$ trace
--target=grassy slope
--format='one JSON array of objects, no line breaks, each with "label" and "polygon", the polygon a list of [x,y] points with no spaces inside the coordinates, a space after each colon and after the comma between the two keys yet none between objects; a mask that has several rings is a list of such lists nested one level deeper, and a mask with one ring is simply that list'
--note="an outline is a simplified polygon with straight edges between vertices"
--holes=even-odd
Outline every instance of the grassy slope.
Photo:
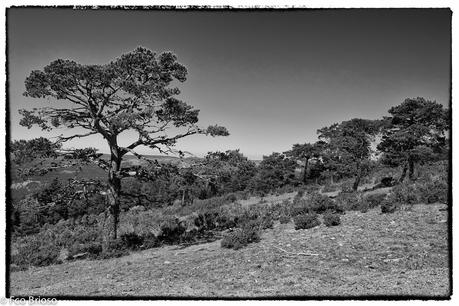
[{"label": "grassy slope", "polygon": [[[11,273],[11,295],[21,295],[136,296],[248,297],[298,295],[304,296],[403,295],[444,296],[450,294],[449,283],[447,227],[447,212],[438,210],[447,206],[440,205],[415,205],[412,211],[398,211],[394,214],[384,215],[376,208],[364,214],[357,212],[348,212],[342,218],[342,225],[330,228],[323,225],[312,229],[295,231],[292,223],[284,225],[276,223],[274,228],[263,232],[262,241],[237,251],[220,248],[220,241],[183,248],[171,246],[137,252],[125,257],[100,261],[85,260]],[[298,253],[314,253],[318,256],[306,256]]]}]

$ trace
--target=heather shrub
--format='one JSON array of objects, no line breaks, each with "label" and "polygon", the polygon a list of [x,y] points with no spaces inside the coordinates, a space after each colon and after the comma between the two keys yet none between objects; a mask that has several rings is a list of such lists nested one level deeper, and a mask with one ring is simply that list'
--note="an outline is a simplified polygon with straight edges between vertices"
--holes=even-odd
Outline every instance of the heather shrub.
[{"label": "heather shrub", "polygon": [[327,196],[317,193],[312,193],[309,197],[309,201],[311,210],[319,214],[321,214],[328,210],[334,210],[332,211],[342,212],[342,210],[340,206],[336,204],[336,202],[331,199]]},{"label": "heather shrub", "polygon": [[291,221],[291,217],[288,215],[284,215],[286,214],[282,215],[281,215],[279,219],[279,222],[282,224],[286,224],[290,222]]},{"label": "heather shrub", "polygon": [[448,203],[448,193],[449,189],[448,185],[447,180],[439,178],[435,178],[435,179],[417,183],[416,186],[416,190],[420,201],[428,204],[440,202],[441,203]]},{"label": "heather shrub", "polygon": [[143,242],[143,237],[138,235],[137,233],[131,232],[129,233],[125,233],[120,236],[120,238],[122,242],[126,247],[128,249],[132,250],[136,250],[140,248],[142,246]]},{"label": "heather shrub", "polygon": [[392,201],[391,197],[386,199],[382,201],[380,208],[381,206],[381,212],[384,213],[393,213],[397,210],[398,206],[399,206],[397,202]]},{"label": "heather shrub", "polygon": [[168,218],[167,218],[161,223],[160,228],[160,233],[158,236],[159,239],[164,242],[170,244],[176,243],[180,241],[180,237],[186,230],[182,223],[180,223],[178,219],[174,217],[170,217]]},{"label": "heather shrub", "polygon": [[257,227],[246,226],[242,228],[238,228],[231,232],[225,234],[221,242],[221,247],[225,248],[229,248],[237,250],[249,244],[250,243],[259,242],[260,238],[259,231]]},{"label": "heather shrub", "polygon": [[418,203],[419,201],[417,192],[416,187],[414,184],[404,183],[402,184],[397,185],[391,190],[393,191],[389,194],[390,200],[391,202],[395,203],[404,204],[408,204],[412,205]]},{"label": "heather shrub", "polygon": [[226,201],[232,203],[238,200],[237,196],[235,195],[237,194],[231,193],[230,193],[226,195],[225,198]]},{"label": "heather shrub", "polygon": [[142,235],[143,244],[139,247],[142,249],[147,249],[159,247],[161,244],[160,240],[152,233],[149,233]]},{"label": "heather shrub", "polygon": [[274,221],[269,210],[269,205],[251,205],[245,209],[238,219],[238,227],[243,227],[247,224],[254,224],[258,225],[261,229],[272,228],[274,223]]},{"label": "heather shrub", "polygon": [[342,192],[336,197],[335,201],[340,204],[341,208],[347,211],[351,211],[360,210],[362,205],[362,201],[361,194],[357,192],[350,193]]},{"label": "heather shrub", "polygon": [[335,213],[330,212],[328,212],[323,215],[324,223],[327,227],[333,226],[336,226],[340,224],[341,222],[340,215]]},{"label": "heather shrub", "polygon": [[30,266],[45,266],[60,263],[59,259],[60,249],[49,236],[48,233],[38,233],[40,234],[22,237],[16,242],[15,246],[17,251],[11,257],[11,263],[16,265],[22,268],[26,268]]},{"label": "heather shrub", "polygon": [[306,214],[312,211],[311,202],[305,199],[300,199],[302,200],[293,203],[290,208],[289,211],[290,216],[293,217],[298,216],[296,215]]},{"label": "heather shrub", "polygon": [[347,181],[341,184],[341,193],[355,193],[355,191],[353,189],[353,183],[351,181]]},{"label": "heather shrub", "polygon": [[327,183],[327,184],[324,185],[322,189],[322,192],[333,192],[338,190],[339,188],[339,186],[337,185]]},{"label": "heather shrub", "polygon": [[295,224],[295,228],[296,230],[303,229],[307,229],[315,227],[321,224],[316,213],[309,213],[307,214],[302,214],[294,217],[293,219]]},{"label": "heather shrub", "polygon": [[103,259],[116,258],[124,256],[129,254],[129,252],[125,244],[121,239],[116,239],[118,240],[110,240],[105,243],[102,249],[102,251],[97,257],[97,259]]},{"label": "heather shrub", "polygon": [[367,204],[369,208],[373,208],[379,206],[386,197],[386,194],[381,193],[379,194],[372,194],[364,196],[362,200],[363,202],[367,203]]}]

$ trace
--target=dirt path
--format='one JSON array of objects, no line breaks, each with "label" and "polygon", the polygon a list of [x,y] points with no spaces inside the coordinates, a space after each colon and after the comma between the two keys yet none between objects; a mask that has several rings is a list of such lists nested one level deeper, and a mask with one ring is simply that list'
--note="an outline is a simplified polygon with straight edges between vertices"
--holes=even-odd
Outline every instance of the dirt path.
[{"label": "dirt path", "polygon": [[[342,226],[328,228],[323,225],[312,229],[295,231],[292,224],[276,224],[274,228],[263,232],[262,241],[237,251],[220,248],[220,241],[183,248],[171,246],[138,252],[122,258],[99,261],[87,260],[11,273],[10,282],[12,295],[128,296],[236,297],[253,297],[272,296],[403,295],[444,296],[449,294],[449,279],[446,211],[440,211],[445,205],[416,205],[412,211],[399,211],[393,214],[383,215],[376,208],[367,213],[349,212],[342,217]],[[314,253],[319,255],[307,256],[296,253]]]}]

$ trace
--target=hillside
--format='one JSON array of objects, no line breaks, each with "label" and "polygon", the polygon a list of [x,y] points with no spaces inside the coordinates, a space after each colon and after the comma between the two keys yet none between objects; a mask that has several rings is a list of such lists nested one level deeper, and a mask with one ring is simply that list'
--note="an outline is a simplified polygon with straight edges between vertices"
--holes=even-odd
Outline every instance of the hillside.
[{"label": "hillside", "polygon": [[186,247],[169,246],[132,253],[124,257],[99,261],[85,260],[11,273],[10,295],[95,296],[137,296],[214,297],[350,296],[391,295],[440,297],[450,295],[448,251],[448,217],[445,204],[413,205],[412,210],[403,209],[392,214],[381,214],[379,207],[364,213],[350,210],[342,217],[342,225],[328,228],[323,225],[307,230],[295,230],[292,223],[286,224],[276,223],[274,227],[263,232],[261,241],[238,251],[220,248],[220,241]]}]

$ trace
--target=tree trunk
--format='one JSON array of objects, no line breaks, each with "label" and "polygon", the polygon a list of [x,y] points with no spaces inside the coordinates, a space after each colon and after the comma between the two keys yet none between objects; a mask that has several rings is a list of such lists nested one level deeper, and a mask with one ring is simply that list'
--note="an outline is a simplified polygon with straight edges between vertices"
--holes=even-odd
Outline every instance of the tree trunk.
[{"label": "tree trunk", "polygon": [[414,161],[411,159],[409,159],[409,179],[411,182],[414,178]]},{"label": "tree trunk", "polygon": [[403,167],[402,174],[399,180],[399,183],[402,183],[404,180],[405,179],[408,168],[408,166],[406,163]]},{"label": "tree trunk", "polygon": [[362,172],[358,171],[357,175],[353,184],[353,190],[354,192],[358,190],[358,188],[361,178],[361,173]]},{"label": "tree trunk", "polygon": [[110,209],[110,212],[112,216],[112,238],[117,240],[118,222],[119,222],[120,206],[119,200],[121,189],[121,179],[120,175],[121,161],[121,156],[117,146],[111,146],[111,156],[109,173],[108,178],[109,188],[108,197]]},{"label": "tree trunk", "polygon": [[306,183],[308,176],[308,170],[309,158],[306,158],[305,161],[304,171],[303,178],[303,182]]},{"label": "tree trunk", "polygon": [[181,204],[182,207],[185,206],[185,191],[187,190],[183,189],[182,191],[182,195]]}]

